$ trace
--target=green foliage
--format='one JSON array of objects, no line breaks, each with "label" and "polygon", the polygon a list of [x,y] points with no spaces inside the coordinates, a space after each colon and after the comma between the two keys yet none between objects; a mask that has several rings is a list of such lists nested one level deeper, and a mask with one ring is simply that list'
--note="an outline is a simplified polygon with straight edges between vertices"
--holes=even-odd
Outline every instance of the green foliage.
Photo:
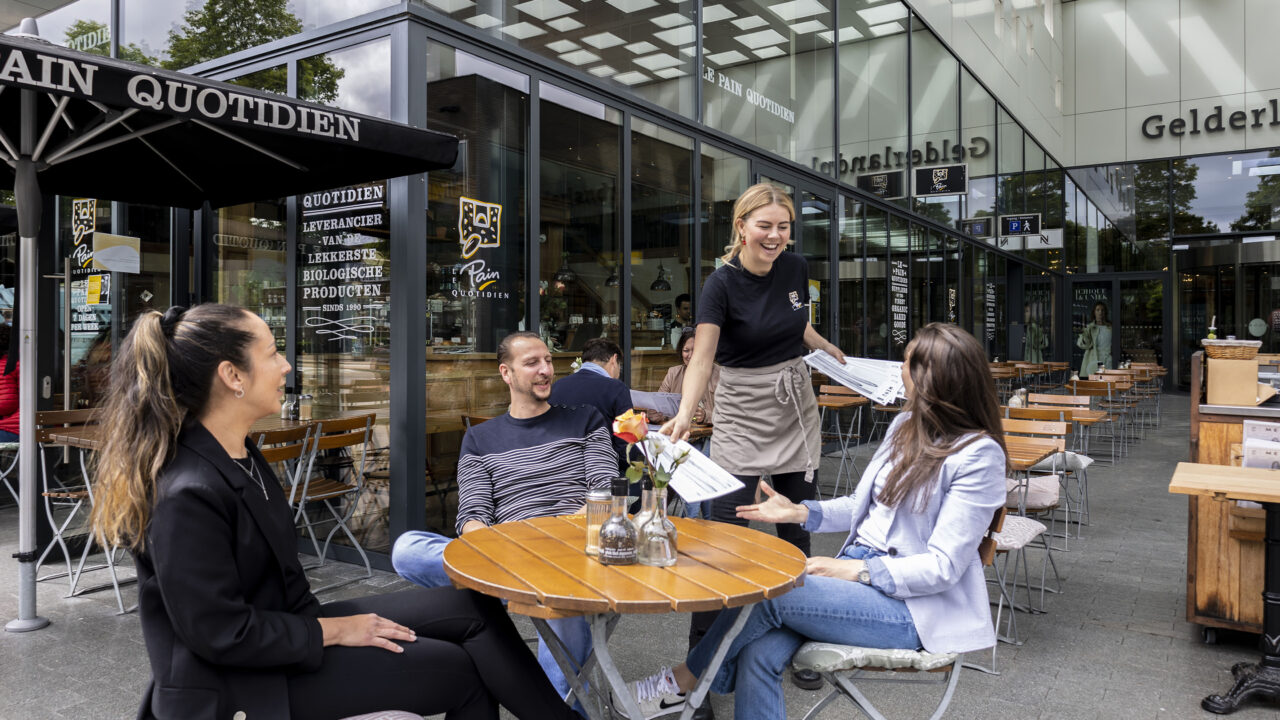
[{"label": "green foliage", "polygon": [[[102,37],[109,37],[106,24],[90,20],[82,20],[74,21],[65,31],[65,41],[69,48],[75,39],[96,33],[102,33]],[[129,43],[120,46],[118,53],[118,59],[154,66],[158,64],[158,59],[147,55],[137,44]],[[110,42],[83,49],[86,53],[105,57],[109,56]]]},{"label": "green foliage", "polygon": [[[287,0],[206,0],[202,6],[186,10],[180,27],[169,32],[169,59],[162,64],[167,69],[182,69],[300,33],[303,29],[301,21],[287,9]],[[346,73],[323,56],[319,55],[298,61],[299,95],[302,99],[331,104],[338,98],[338,83]],[[260,71],[239,79],[238,84],[281,94],[287,94],[287,69],[283,66]]]},{"label": "green foliage", "polygon": [[[1266,175],[1260,179],[1255,190],[1249,192],[1246,197],[1244,214],[1229,225],[1232,231],[1265,230],[1274,229],[1280,220],[1280,175]],[[1280,157],[1280,150],[1272,150],[1268,155],[1269,159]]]}]

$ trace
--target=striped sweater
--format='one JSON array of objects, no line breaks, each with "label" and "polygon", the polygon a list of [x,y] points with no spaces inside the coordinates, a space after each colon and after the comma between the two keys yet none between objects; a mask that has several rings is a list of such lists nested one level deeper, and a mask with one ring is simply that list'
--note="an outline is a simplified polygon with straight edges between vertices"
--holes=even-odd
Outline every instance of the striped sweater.
[{"label": "striped sweater", "polygon": [[548,411],[534,418],[515,419],[508,413],[469,428],[462,442],[458,465],[459,502],[456,526],[458,533],[469,520],[477,520],[488,525],[524,519],[575,513],[582,507],[588,489],[607,488],[618,472],[617,457],[614,452],[605,420],[597,410],[588,406],[570,407],[552,405]]}]

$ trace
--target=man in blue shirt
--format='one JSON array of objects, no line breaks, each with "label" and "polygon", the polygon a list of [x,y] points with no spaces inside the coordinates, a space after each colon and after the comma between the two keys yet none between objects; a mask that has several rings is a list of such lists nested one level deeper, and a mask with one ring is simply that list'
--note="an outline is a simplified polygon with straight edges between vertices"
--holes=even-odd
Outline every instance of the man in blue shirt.
[{"label": "man in blue shirt", "polygon": [[[549,400],[550,404],[569,407],[588,406],[597,409],[610,425],[615,418],[633,407],[629,388],[619,378],[621,367],[620,355],[622,349],[614,342],[606,338],[593,338],[584,344],[582,352],[582,364],[578,371],[560,379],[553,384]],[[620,469],[625,469],[626,442],[613,435],[613,446],[618,456]]]}]

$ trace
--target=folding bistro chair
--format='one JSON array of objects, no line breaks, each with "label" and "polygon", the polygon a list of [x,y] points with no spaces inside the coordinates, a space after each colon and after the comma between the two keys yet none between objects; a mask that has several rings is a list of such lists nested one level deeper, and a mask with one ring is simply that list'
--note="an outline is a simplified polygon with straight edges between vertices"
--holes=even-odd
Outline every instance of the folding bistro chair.
[{"label": "folding bistro chair", "polygon": [[[847,486],[850,493],[856,483],[856,451],[859,444],[862,407],[869,404],[868,400],[851,389],[838,385],[820,385],[817,401],[820,412],[821,439],[824,443],[833,440],[840,445],[840,460],[831,496],[839,497],[847,476]],[[846,426],[841,424],[841,411],[850,408],[854,409]],[[829,428],[827,422],[829,409],[831,422]],[[817,490],[821,498],[821,486]]]},{"label": "folding bistro chair", "polygon": [[20,501],[11,481],[18,467],[18,456],[19,442],[5,442],[0,444],[0,459],[0,472],[0,476],[3,480],[4,485],[16,504]]},{"label": "folding bistro chair", "polygon": [[[1063,486],[1069,502],[1074,499],[1076,508],[1077,538],[1081,537],[1080,525],[1089,524],[1087,470],[1094,460],[1086,455],[1069,450],[1065,450],[1057,455],[1040,462],[1030,469],[1034,472],[1062,472],[1064,476]],[[1028,407],[1024,408],[1004,408],[1006,418],[1021,420],[1044,421],[1066,424],[1064,437],[1075,435],[1071,408]],[[1055,425],[1054,432],[1039,433],[1035,428],[1025,433],[1033,436],[1058,437]],[[1075,496],[1071,491],[1071,480],[1075,481]],[[1071,520],[1068,514],[1067,523]]]},{"label": "folding bistro chair", "polygon": [[[943,716],[955,692],[963,666],[990,672],[983,668],[962,664],[958,653],[930,653],[923,650],[881,649],[809,641],[801,646],[792,658],[793,668],[817,671],[831,684],[832,690],[815,704],[803,718],[812,720],[829,704],[841,696],[848,698],[858,709],[874,720],[885,720],[884,716],[859,689],[854,681],[887,682],[918,684],[945,685],[943,694],[930,719],[937,720]],[[996,551],[995,533],[999,531],[1005,519],[1005,508],[1000,508],[994,515],[986,535],[979,545],[979,555],[984,566],[992,565]],[[921,677],[921,672],[935,675]]]},{"label": "folding bistro chair", "polygon": [[[349,418],[318,421],[312,436],[311,451],[305,469],[290,498],[295,514],[295,521],[303,526],[311,540],[318,559],[316,567],[324,564],[333,537],[340,529],[364,561],[367,577],[372,577],[371,566],[368,557],[349,525],[364,489],[367,454],[371,443],[374,414],[368,414]],[[335,451],[354,452],[358,447],[360,459],[348,456],[336,462],[322,463],[322,467],[335,477],[315,473],[316,464],[322,453]],[[321,549],[313,526],[328,521],[334,522]],[[316,503],[323,507],[330,518],[313,521],[308,509]],[[329,586],[319,590],[327,590],[337,586]]]}]

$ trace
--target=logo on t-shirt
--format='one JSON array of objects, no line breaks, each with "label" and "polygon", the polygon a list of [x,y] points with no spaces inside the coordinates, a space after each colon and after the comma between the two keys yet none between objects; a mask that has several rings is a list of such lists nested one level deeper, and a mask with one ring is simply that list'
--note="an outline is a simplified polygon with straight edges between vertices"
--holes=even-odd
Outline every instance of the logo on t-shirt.
[{"label": "logo on t-shirt", "polygon": [[800,301],[798,292],[793,290],[789,292],[789,298],[793,311],[802,309],[805,306]]}]

